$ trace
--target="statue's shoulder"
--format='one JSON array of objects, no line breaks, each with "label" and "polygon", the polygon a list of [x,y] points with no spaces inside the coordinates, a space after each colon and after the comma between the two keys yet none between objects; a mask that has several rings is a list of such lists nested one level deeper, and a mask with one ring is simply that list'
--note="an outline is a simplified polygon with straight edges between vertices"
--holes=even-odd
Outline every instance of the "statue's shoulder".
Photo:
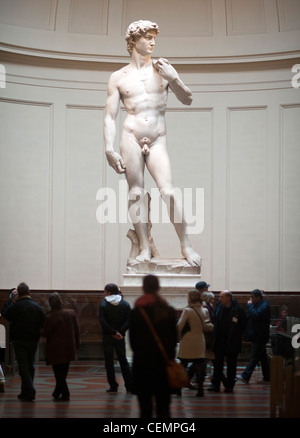
[{"label": "statue's shoulder", "polygon": [[123,78],[124,78],[124,75],[129,72],[130,68],[129,69],[129,65],[127,65],[117,70],[111,74],[110,79],[110,81],[116,83]]},{"label": "statue's shoulder", "polygon": [[129,64],[128,64],[124,66],[112,73],[112,77],[113,75],[117,77],[120,76],[124,75],[126,73],[130,72],[132,70],[132,66]]}]

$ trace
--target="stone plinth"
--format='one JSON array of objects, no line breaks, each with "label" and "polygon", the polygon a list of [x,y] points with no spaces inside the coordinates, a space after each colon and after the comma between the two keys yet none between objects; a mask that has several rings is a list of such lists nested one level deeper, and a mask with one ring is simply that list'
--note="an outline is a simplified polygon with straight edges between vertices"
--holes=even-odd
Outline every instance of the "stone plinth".
[{"label": "stone plinth", "polygon": [[158,258],[152,258],[150,262],[128,263],[126,274],[123,275],[123,284],[121,289],[124,294],[124,298],[133,305],[136,299],[143,293],[142,288],[143,277],[148,274],[154,274],[159,278],[160,284],[160,293],[168,302],[171,305],[177,309],[183,309],[187,304],[187,290],[194,288],[196,283],[201,280],[201,267],[193,267],[183,258],[174,259],[170,258]]},{"label": "stone plinth", "polygon": [[170,259],[161,258],[157,257],[158,258],[152,258],[150,262],[141,262],[129,261],[126,274],[123,275],[123,286],[134,286],[141,287],[143,277],[148,274],[156,274],[159,278],[161,287],[195,287],[196,282],[200,280],[201,266],[191,266],[184,258]]},{"label": "stone plinth", "polygon": [[[192,287],[161,287],[159,293],[167,302],[177,310],[181,310],[187,306],[187,292],[195,286],[194,284]],[[136,300],[136,299],[140,297],[143,293],[142,287],[122,286],[120,288],[123,294],[124,299],[129,302],[132,308]]]}]

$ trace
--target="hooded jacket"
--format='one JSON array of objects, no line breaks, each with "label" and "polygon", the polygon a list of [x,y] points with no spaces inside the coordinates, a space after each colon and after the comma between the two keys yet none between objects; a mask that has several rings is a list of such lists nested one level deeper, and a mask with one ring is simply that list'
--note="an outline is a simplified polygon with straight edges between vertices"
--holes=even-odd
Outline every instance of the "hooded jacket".
[{"label": "hooded jacket", "polygon": [[106,296],[104,300],[100,303],[99,308],[99,319],[104,335],[115,335],[117,331],[124,336],[129,326],[129,318],[131,310],[130,306],[128,302],[122,299],[121,295],[110,295]]}]

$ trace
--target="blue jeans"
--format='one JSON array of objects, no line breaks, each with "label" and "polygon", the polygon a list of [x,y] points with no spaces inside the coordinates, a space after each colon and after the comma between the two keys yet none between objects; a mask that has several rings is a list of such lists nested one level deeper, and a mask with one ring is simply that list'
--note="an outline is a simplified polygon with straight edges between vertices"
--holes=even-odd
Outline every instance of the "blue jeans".
[{"label": "blue jeans", "polygon": [[111,389],[117,389],[118,385],[115,377],[114,360],[114,351],[116,352],[117,358],[119,362],[120,366],[126,389],[131,392],[132,388],[132,380],[130,367],[126,357],[125,338],[118,340],[114,339],[109,335],[103,335],[103,348],[107,378],[109,384]]},{"label": "blue jeans", "polygon": [[241,374],[244,379],[249,381],[255,368],[260,361],[262,370],[263,376],[264,381],[270,381],[270,367],[269,362],[266,351],[266,343],[258,343],[252,342],[251,347],[250,360],[246,368],[242,374]]},{"label": "blue jeans", "polygon": [[38,343],[37,341],[27,341],[16,340],[12,341],[14,349],[17,363],[18,363],[18,371],[21,378],[21,395],[27,397],[34,397],[36,392],[33,384],[35,368],[34,363],[36,351],[37,351]]}]

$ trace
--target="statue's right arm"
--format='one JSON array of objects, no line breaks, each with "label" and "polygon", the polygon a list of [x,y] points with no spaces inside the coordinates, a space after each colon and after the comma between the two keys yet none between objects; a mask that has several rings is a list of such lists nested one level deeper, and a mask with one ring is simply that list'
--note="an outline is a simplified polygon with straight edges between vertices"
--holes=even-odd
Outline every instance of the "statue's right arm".
[{"label": "statue's right arm", "polygon": [[112,74],[108,82],[107,97],[105,113],[104,124],[104,132],[105,152],[107,160],[110,166],[114,168],[117,173],[125,173],[125,166],[122,158],[119,154],[114,151],[114,143],[116,132],[116,119],[118,114],[120,102],[120,95],[119,90],[117,86],[116,79],[116,74]]}]

